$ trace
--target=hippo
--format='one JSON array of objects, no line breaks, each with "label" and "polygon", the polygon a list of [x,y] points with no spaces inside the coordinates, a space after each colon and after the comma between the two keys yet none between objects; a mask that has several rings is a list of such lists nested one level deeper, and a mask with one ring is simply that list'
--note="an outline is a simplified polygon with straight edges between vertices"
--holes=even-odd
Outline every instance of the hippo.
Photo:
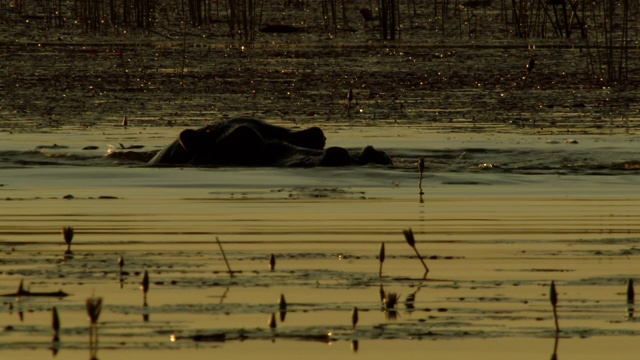
[{"label": "hippo", "polygon": [[391,165],[393,160],[384,152],[377,150],[371,146],[366,146],[359,152],[351,152],[341,147],[330,147],[325,149],[326,138],[323,131],[317,126],[304,129],[291,129],[274,125],[258,119],[241,117],[217,122],[198,129],[184,129],[175,141],[156,154],[148,163],[152,166],[234,166],[301,167],[364,165],[368,164]]}]

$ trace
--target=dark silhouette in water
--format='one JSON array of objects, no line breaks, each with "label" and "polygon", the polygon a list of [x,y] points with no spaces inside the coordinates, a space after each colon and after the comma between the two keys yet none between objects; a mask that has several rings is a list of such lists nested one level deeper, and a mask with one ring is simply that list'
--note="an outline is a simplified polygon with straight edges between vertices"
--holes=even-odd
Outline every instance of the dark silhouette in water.
[{"label": "dark silhouette in water", "polygon": [[264,166],[287,167],[341,166],[375,164],[386,165],[392,164],[392,160],[386,153],[367,146],[357,153],[350,153],[347,149],[339,147],[331,147],[324,149],[326,139],[322,130],[318,127],[296,130],[270,124],[264,121],[250,118],[237,118],[219,122],[196,130],[190,129],[181,131],[179,138],[155,155],[148,163],[154,166],[181,166],[185,165],[204,166]]}]

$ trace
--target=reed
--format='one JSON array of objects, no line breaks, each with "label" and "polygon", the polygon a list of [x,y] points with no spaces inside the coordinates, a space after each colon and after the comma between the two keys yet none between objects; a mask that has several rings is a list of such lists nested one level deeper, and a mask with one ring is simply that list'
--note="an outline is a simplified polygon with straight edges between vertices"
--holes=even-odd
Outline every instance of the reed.
[{"label": "reed", "polygon": [[217,236],[216,239],[216,240],[223,257],[224,260],[228,270],[228,275],[229,273],[230,277],[233,277],[233,272],[231,269],[225,253],[221,242]]},{"label": "reed", "polygon": [[353,307],[353,309],[351,315],[352,330],[355,330],[357,324],[359,319],[358,310],[358,308],[357,307]]},{"label": "reed", "polygon": [[632,10],[632,6],[638,6],[627,0],[622,1],[604,0],[595,2],[586,2],[582,7],[583,16],[582,25],[582,32],[585,39],[585,47],[587,54],[587,66],[593,77],[607,83],[618,83],[627,79],[629,67],[629,48],[633,41],[630,37],[630,31],[633,27],[632,14],[637,10]]},{"label": "reed", "polygon": [[552,281],[550,287],[550,301],[553,309],[554,321],[555,325],[556,333],[559,333],[560,331],[557,313],[557,311],[558,295],[556,289],[554,281]]},{"label": "reed", "polygon": [[271,313],[271,314],[268,321],[268,325],[270,329],[274,329],[278,326],[277,325],[275,313]]},{"label": "reed", "polygon": [[414,235],[411,228],[405,230],[403,230],[403,234],[407,243],[414,251],[421,262],[425,270],[424,277],[426,278],[427,275],[429,271],[429,269],[423,258],[418,251],[415,244],[415,240]]},{"label": "reed", "polygon": [[379,0],[378,3],[380,27],[381,31],[381,38],[384,40],[396,40],[396,34],[398,33],[399,15],[400,14],[399,7],[399,1],[395,0]]},{"label": "reed", "polygon": [[270,254],[269,261],[269,267],[270,271],[274,271],[275,270],[276,260],[274,254]]},{"label": "reed", "polygon": [[86,308],[88,316],[90,321],[89,338],[90,358],[93,359],[97,358],[98,341],[97,322],[101,312],[102,302],[102,297],[96,297],[92,295],[91,297],[87,298],[86,303]]},{"label": "reed", "polygon": [[398,314],[397,313],[397,305],[399,301],[400,297],[397,293],[391,292],[385,292],[383,302],[383,308],[385,316],[388,320],[393,320],[397,319]]},{"label": "reed", "polygon": [[95,325],[99,318],[101,311],[102,303],[102,299],[103,298],[99,297],[92,296],[86,300],[86,308],[89,319],[91,324]]},{"label": "reed", "polygon": [[119,281],[120,287],[122,290],[124,281],[123,274],[124,260],[122,256],[119,256],[117,261],[119,268]]},{"label": "reed", "polygon": [[422,189],[423,176],[425,168],[424,156],[420,156],[418,159],[418,163],[419,177],[419,195],[424,195],[423,188]]},{"label": "reed", "polygon": [[62,234],[65,242],[67,246],[67,250],[66,250],[65,254],[71,254],[71,245],[74,235],[74,231],[73,227],[67,226],[69,227],[63,227],[62,230]]},{"label": "reed", "polygon": [[17,292],[16,291],[17,297],[21,297],[20,296],[27,293],[29,291],[25,291],[24,288],[23,280],[21,279],[19,283],[19,286]]},{"label": "reed", "polygon": [[350,113],[352,105],[352,102],[354,98],[353,90],[351,89],[350,89],[347,94],[347,117],[350,117],[351,115]]},{"label": "reed", "polygon": [[526,71],[524,76],[523,77],[523,81],[521,87],[521,91],[525,86],[535,66],[536,62],[536,56],[535,54],[530,57],[530,58],[525,68]]},{"label": "reed", "polygon": [[149,288],[149,284],[150,286],[148,271],[146,270],[145,269],[142,280],[140,284],[140,289],[142,290],[143,294],[143,306],[147,306],[147,295]]},{"label": "reed", "polygon": [[287,303],[285,299],[284,294],[281,294],[279,299],[278,302],[279,311],[280,317],[280,321],[283,322],[285,321],[287,309]]},{"label": "reed", "polygon": [[378,260],[379,258],[379,278],[382,278],[382,271],[383,265],[385,258],[385,246],[384,242],[382,242],[380,248],[379,255]]},{"label": "reed", "polygon": [[228,5],[228,13],[227,13],[229,28],[232,37],[238,36],[241,37],[246,41],[255,41],[256,29],[259,28],[262,16],[262,10],[264,6],[264,1],[260,1],[260,10],[258,14],[258,7],[255,0],[229,0]]},{"label": "reed", "polygon": [[626,297],[627,303],[627,319],[631,320],[632,319],[634,318],[634,308],[635,296],[633,279],[629,279],[627,285]]},{"label": "reed", "polygon": [[58,313],[56,307],[52,307],[52,328],[54,332],[53,342],[57,342],[59,341],[60,321]]}]

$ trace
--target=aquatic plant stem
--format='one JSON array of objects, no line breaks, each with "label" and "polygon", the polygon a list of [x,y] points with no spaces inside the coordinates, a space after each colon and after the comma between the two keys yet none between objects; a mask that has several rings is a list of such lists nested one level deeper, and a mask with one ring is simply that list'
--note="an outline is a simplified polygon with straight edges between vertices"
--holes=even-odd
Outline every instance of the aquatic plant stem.
[{"label": "aquatic plant stem", "polygon": [[385,259],[385,245],[383,241],[381,244],[379,255],[379,278],[382,278],[382,271],[383,263]]},{"label": "aquatic plant stem", "polygon": [[424,277],[425,275],[425,278],[429,271],[429,269],[426,263],[423,258],[419,253],[416,247],[414,245],[413,249],[425,269],[425,272]]},{"label": "aquatic plant stem", "polygon": [[218,237],[216,237],[216,240],[218,244],[224,260],[226,264],[230,277],[233,277],[233,272],[231,269],[225,253],[223,249],[222,245]]},{"label": "aquatic plant stem", "polygon": [[425,269],[424,277],[425,279],[429,271],[429,269],[425,262],[423,258],[419,253],[415,245],[415,238],[411,228],[403,230],[403,234],[407,243],[414,251]]},{"label": "aquatic plant stem", "polygon": [[351,316],[352,326],[352,330],[355,331],[359,318],[358,313],[358,309],[357,307],[353,307],[352,313]]},{"label": "aquatic plant stem", "polygon": [[54,334],[53,341],[55,342],[59,341],[59,337],[60,323],[59,316],[56,308],[55,305],[52,309],[52,329],[54,330]]},{"label": "aquatic plant stem", "polygon": [[557,313],[557,304],[558,298],[556,289],[554,281],[552,281],[550,287],[550,301],[552,305],[555,325],[556,333],[559,333],[560,331]]},{"label": "aquatic plant stem", "polygon": [[420,156],[418,159],[419,179],[419,193],[420,195],[424,195],[424,193],[422,187],[423,175],[425,166],[424,161],[424,157]]},{"label": "aquatic plant stem", "polygon": [[274,271],[275,270],[276,260],[274,254],[271,254],[269,260],[269,267],[270,271]]}]

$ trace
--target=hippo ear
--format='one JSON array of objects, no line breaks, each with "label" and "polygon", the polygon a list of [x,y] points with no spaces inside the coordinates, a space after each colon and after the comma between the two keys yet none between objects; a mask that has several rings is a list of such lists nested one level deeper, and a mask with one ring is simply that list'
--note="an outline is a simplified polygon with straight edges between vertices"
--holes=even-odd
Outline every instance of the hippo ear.
[{"label": "hippo ear", "polygon": [[207,142],[207,134],[205,133],[190,129],[186,129],[180,133],[179,137],[179,141],[182,147],[190,153],[195,154],[201,153],[205,151]]}]

